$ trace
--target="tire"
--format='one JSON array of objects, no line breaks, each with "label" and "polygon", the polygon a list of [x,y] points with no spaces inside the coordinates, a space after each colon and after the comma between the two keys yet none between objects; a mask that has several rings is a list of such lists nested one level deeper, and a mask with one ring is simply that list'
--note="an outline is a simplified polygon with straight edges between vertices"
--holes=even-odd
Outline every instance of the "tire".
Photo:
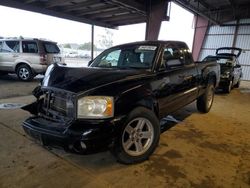
[{"label": "tire", "polygon": [[21,65],[17,68],[16,73],[17,75],[20,80],[25,81],[31,81],[33,79],[34,75],[31,69],[28,65]]},{"label": "tire", "polygon": [[223,89],[224,92],[229,94],[231,91],[233,87],[233,82],[231,79],[230,81],[226,87],[224,88]]},{"label": "tire", "polygon": [[241,79],[239,77],[239,79],[235,86],[233,87],[238,88],[240,87],[240,85]]},{"label": "tire", "polygon": [[112,151],[113,155],[116,157],[118,162],[125,164],[132,164],[142,162],[148,159],[150,155],[154,152],[159,142],[160,134],[160,128],[159,121],[155,114],[150,110],[146,108],[142,107],[138,107],[131,112],[128,116],[124,124],[121,128],[119,135],[115,141]]},{"label": "tire", "polygon": [[196,106],[197,106],[198,111],[202,112],[203,113],[208,113],[210,110],[212,106],[214,98],[214,94],[215,90],[214,85],[211,81],[211,83],[208,83],[208,85],[204,94],[200,96],[197,100]]}]

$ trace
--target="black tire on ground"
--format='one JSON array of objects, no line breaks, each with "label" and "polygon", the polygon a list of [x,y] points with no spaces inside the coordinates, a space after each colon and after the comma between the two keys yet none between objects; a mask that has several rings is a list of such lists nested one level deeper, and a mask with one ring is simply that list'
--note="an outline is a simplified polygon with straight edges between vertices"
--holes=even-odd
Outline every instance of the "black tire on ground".
[{"label": "black tire on ground", "polygon": [[133,110],[128,116],[123,126],[121,127],[119,135],[115,141],[114,145],[111,151],[114,156],[116,157],[118,162],[125,164],[130,164],[142,162],[148,159],[151,154],[153,153],[159,142],[160,134],[160,128],[159,121],[155,114],[150,110],[146,108],[142,107],[138,107]]},{"label": "black tire on ground", "polygon": [[226,93],[230,93],[233,87],[233,81],[231,80],[226,87],[223,88],[223,91]]},{"label": "black tire on ground", "polygon": [[16,73],[19,79],[23,81],[31,81],[34,77],[34,75],[31,69],[28,65],[22,64],[24,65],[21,65],[17,68]]},{"label": "black tire on ground", "polygon": [[233,87],[238,88],[240,87],[240,85],[241,79],[239,77],[239,79],[235,86]]},{"label": "black tire on ground", "polygon": [[198,98],[196,104],[198,111],[202,112],[203,113],[208,113],[210,110],[212,106],[214,98],[214,94],[215,90],[213,82],[209,82],[207,87],[205,93]]}]

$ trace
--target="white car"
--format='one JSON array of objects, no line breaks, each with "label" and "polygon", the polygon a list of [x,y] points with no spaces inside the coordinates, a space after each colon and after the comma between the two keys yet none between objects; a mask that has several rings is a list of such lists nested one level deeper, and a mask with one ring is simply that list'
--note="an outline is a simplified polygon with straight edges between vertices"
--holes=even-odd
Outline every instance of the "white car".
[{"label": "white car", "polygon": [[78,52],[70,52],[65,56],[67,57],[74,58],[78,57]]},{"label": "white car", "polygon": [[0,39],[0,74],[16,73],[19,79],[23,81],[28,81],[32,80],[35,75],[40,74],[45,74],[46,70],[49,65],[56,62],[59,63],[64,63],[64,59],[56,43],[51,41],[43,40],[45,39],[24,38],[8,38]]}]

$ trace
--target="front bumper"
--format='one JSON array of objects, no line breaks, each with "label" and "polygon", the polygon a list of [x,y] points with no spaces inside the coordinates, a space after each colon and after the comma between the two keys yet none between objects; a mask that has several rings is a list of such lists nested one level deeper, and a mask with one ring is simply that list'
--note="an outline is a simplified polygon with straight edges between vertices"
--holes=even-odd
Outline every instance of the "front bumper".
[{"label": "front bumper", "polygon": [[64,123],[54,122],[50,120],[45,119],[41,117],[32,117],[25,120],[22,125],[25,132],[30,136],[41,143],[42,145],[66,149],[64,150],[73,152],[82,153],[90,153],[102,150],[106,150],[112,143],[113,139],[115,138],[116,128],[121,123],[121,119],[115,120],[105,120],[73,121],[68,123]]}]

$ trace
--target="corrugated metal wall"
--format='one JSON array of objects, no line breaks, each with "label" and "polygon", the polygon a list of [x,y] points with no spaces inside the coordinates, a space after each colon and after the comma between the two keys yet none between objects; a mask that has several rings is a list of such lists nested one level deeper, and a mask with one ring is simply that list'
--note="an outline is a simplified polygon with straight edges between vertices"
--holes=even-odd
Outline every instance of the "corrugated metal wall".
[{"label": "corrugated metal wall", "polygon": [[[235,47],[238,47],[243,49],[243,53],[242,54],[239,58],[240,64],[242,64],[243,72],[243,80],[250,80],[250,26],[246,25],[244,26],[240,26],[239,25],[238,30],[236,26],[222,26],[224,27],[216,26],[211,26],[208,30],[200,53],[199,60],[203,60],[206,56],[215,54],[215,50],[220,47],[232,47],[234,42],[235,42]],[[240,24],[250,24],[250,19],[243,19],[239,21]],[[238,22],[234,21],[226,23],[227,24],[235,24]]]}]

